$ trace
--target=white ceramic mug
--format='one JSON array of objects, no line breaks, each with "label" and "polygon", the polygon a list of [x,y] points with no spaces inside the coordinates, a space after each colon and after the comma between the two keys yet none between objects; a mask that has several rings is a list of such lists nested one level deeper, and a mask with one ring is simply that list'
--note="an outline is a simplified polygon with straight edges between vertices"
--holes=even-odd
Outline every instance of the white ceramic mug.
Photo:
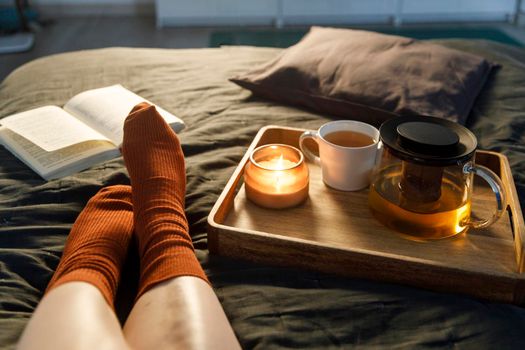
[{"label": "white ceramic mug", "polygon": [[[323,182],[334,189],[345,191],[355,191],[363,189],[369,186],[371,174],[375,164],[376,155],[378,151],[379,135],[379,130],[369,124],[357,121],[349,120],[342,120],[329,122],[323,125],[316,131],[305,131],[300,137],[300,147],[306,158],[318,165],[321,166]],[[338,131],[350,131],[360,133],[369,136],[372,140],[370,144],[358,147],[337,145],[327,140],[326,136]],[[319,157],[312,153],[305,145],[305,140],[309,138],[313,139],[319,146]]]}]

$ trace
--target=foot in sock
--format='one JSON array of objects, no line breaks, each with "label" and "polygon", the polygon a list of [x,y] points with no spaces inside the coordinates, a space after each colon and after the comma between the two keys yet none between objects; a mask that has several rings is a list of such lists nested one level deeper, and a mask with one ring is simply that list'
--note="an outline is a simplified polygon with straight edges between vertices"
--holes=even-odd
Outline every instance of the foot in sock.
[{"label": "foot in sock", "polygon": [[109,305],[113,307],[115,296],[119,282],[121,269],[127,254],[129,244],[133,234],[133,214],[131,198],[131,188],[127,186],[110,186],[102,189],[89,201],[76,220],[67,239],[63,254],[59,264],[47,288],[46,293],[55,288],[67,282],[80,281],[90,283],[99,289]]},{"label": "foot in sock", "polygon": [[184,211],[184,199],[186,186],[184,156],[177,136],[156,110],[154,106],[144,103],[135,106],[127,118],[124,127],[124,138],[122,148],[123,157],[131,179],[133,207],[135,222],[135,233],[137,237],[141,262],[141,274],[137,298],[156,284],[177,276],[194,276],[208,281],[195,255]]}]

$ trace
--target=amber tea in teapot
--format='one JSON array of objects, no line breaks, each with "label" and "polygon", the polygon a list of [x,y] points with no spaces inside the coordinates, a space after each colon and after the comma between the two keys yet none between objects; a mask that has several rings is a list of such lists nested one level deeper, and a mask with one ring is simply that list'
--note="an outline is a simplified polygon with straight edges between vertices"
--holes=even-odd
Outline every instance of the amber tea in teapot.
[{"label": "amber tea in teapot", "polygon": [[416,238],[429,239],[435,239],[447,237],[460,233],[467,227],[470,211],[470,201],[466,201],[465,190],[446,177],[441,183],[440,190],[440,200],[427,203],[407,199],[400,191],[398,185],[402,180],[402,171],[400,166],[393,165],[382,170],[378,175],[382,177],[382,181],[377,181],[371,186],[369,196],[369,204],[376,217],[380,217],[380,221],[397,231],[408,234]]},{"label": "amber tea in teapot", "polygon": [[[441,119],[429,117],[400,117],[384,122],[380,129],[380,136],[382,143],[382,150],[375,168],[369,192],[369,206],[373,214],[379,221],[396,231],[415,239],[424,240],[438,239],[453,236],[466,231],[470,227],[487,227],[500,217],[506,206],[505,194],[500,179],[487,168],[474,164],[474,159],[477,140],[469,130],[456,123]],[[473,221],[471,217],[471,202],[473,187],[473,174],[478,174],[488,182],[496,195],[497,209],[492,218],[481,221]]]}]

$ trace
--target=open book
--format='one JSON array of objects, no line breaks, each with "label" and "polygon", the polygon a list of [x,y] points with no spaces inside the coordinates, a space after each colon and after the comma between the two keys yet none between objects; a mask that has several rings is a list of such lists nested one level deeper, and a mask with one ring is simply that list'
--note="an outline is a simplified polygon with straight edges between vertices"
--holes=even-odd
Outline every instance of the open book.
[{"label": "open book", "polygon": [[[69,100],[62,108],[55,106],[46,106],[9,116],[0,120],[0,142],[17,157],[46,180],[64,177],[85,169],[97,163],[114,158],[120,154],[119,148],[123,139],[123,126],[126,118],[133,107],[137,104],[146,100],[128,90],[120,85],[112,86],[90,90],[78,94]],[[156,105],[157,110],[175,132],[179,132],[185,126],[183,121]]]}]

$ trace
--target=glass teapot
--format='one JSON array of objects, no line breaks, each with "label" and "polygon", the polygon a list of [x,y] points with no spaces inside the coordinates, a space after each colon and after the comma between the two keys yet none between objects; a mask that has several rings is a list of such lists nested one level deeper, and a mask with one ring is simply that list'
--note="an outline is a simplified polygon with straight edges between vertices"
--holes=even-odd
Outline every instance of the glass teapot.
[{"label": "glass teapot", "polygon": [[[474,163],[477,141],[475,135],[459,124],[447,120],[431,117],[411,116],[394,118],[383,123],[380,128],[381,149],[371,181],[368,202],[373,215],[386,226],[417,240],[426,240],[439,239],[456,235],[466,231],[469,227],[480,228],[487,227],[500,218],[507,206],[504,188],[498,176],[489,169]],[[474,174],[481,176],[491,187],[496,196],[497,206],[492,217],[481,221],[475,221],[470,216]]]}]

